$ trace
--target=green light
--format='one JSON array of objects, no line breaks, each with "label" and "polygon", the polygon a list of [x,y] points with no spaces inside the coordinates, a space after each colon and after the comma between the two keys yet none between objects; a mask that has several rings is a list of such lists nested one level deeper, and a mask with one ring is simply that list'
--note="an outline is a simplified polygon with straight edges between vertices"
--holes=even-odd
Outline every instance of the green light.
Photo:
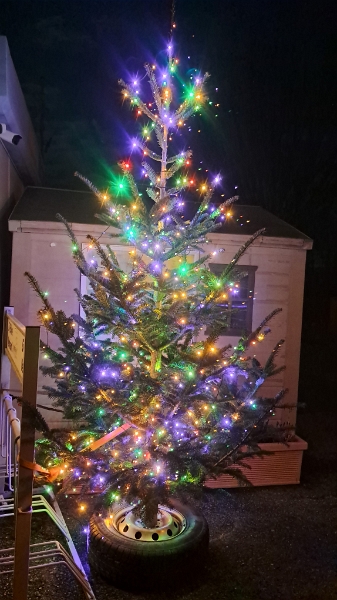
[{"label": "green light", "polygon": [[194,372],[192,371],[188,371],[188,376],[189,378],[193,378],[194,376]]},{"label": "green light", "polygon": [[119,185],[120,190],[121,189],[125,188],[124,187],[124,186],[121,182]]},{"label": "green light", "polygon": [[100,415],[104,415],[105,413],[104,409],[100,408],[102,409],[99,409],[98,414]]},{"label": "green light", "polygon": [[183,276],[187,274],[189,270],[189,265],[187,263],[183,263],[177,270],[179,275],[182,276]]}]

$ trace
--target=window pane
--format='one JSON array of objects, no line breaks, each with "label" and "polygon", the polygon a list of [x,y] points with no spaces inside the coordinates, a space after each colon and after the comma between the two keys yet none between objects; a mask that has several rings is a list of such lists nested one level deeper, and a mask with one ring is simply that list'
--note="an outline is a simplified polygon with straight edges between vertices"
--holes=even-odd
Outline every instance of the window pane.
[{"label": "window pane", "polygon": [[233,311],[231,315],[231,329],[238,329],[241,331],[245,331],[247,328],[247,302],[239,301],[232,301],[232,307]]},{"label": "window pane", "polygon": [[245,276],[238,281],[239,288],[235,288],[238,289],[238,293],[234,294],[233,298],[237,299],[246,300],[248,297],[248,275]]}]

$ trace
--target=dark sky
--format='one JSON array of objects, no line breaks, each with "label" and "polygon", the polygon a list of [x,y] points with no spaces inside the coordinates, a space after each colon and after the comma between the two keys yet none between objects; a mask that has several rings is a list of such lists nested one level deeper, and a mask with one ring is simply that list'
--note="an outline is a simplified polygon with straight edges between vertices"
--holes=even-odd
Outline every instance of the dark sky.
[{"label": "dark sky", "polygon": [[[223,192],[232,195],[237,184],[242,203],[262,205],[318,240],[322,248],[322,261],[336,254],[337,216],[336,192],[337,154],[337,38],[336,33],[337,11],[336,1],[288,0],[176,0],[176,30],[174,35],[181,75],[196,67],[210,72],[209,95],[212,102],[202,118],[194,117],[190,132],[185,128],[186,137],[175,138],[178,146],[190,146],[194,149],[193,169],[207,169],[223,174]],[[1,1],[0,33],[7,36],[13,60],[38,134],[42,124],[45,160],[45,184],[56,187],[81,188],[82,184],[72,176],[76,169],[103,186],[118,159],[127,155],[127,135],[138,133],[139,127],[128,108],[122,105],[117,80],[137,73],[142,77],[144,61],[154,59],[163,62],[170,28],[172,2],[167,0],[66,0]],[[323,251],[324,243],[330,250]]]}]

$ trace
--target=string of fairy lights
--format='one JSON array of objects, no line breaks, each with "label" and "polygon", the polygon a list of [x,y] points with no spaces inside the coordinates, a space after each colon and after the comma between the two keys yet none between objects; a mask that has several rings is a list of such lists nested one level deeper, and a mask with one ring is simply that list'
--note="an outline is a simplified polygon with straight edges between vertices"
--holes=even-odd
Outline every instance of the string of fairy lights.
[{"label": "string of fairy lights", "polygon": [[[240,294],[240,285],[235,274],[235,265],[261,231],[253,235],[219,275],[212,274],[208,265],[223,249],[202,254],[208,243],[207,235],[232,217],[231,207],[234,197],[215,204],[212,195],[221,182],[221,174],[215,174],[212,180],[199,181],[186,170],[192,165],[192,152],[186,149],[170,157],[169,150],[173,133],[184,127],[189,117],[201,111],[208,99],[206,90],[208,75],[196,71],[190,84],[183,86],[183,97],[174,110],[179,62],[171,39],[167,47],[167,64],[162,69],[156,63],[144,65],[153,97],[152,103],[141,100],[139,79],[120,81],[123,102],[128,102],[137,119],[146,119],[139,136],[132,141],[132,150],[141,155],[143,175],[149,182],[147,193],[153,205],[147,210],[133,175],[134,165],[131,156],[119,163],[122,174],[116,195],[109,190],[100,191],[86,178],[77,174],[96,195],[103,208],[101,219],[113,231],[119,231],[120,242],[129,248],[129,270],[122,270],[111,246],[103,246],[91,235],[83,250],[66,223],[72,244],[72,254],[78,268],[90,281],[92,292],[79,298],[86,320],[66,317],[63,311],[55,311],[36,281],[30,275],[30,282],[43,301],[40,317],[48,332],[56,334],[63,342],[63,352],[55,351],[47,344],[43,356],[49,362],[43,368],[44,373],[55,378],[57,390],[53,395],[65,410],[65,417],[88,423],[69,433],[53,449],[46,465],[59,468],[59,484],[68,494],[77,491],[78,487],[108,493],[111,502],[127,495],[137,481],[146,480],[150,485],[155,484],[158,494],[181,485],[201,482],[216,461],[222,462],[229,452],[231,439],[245,438],[256,426],[256,422],[273,411],[276,401],[259,404],[255,393],[274,369],[273,359],[282,343],[277,344],[268,363],[264,368],[255,361],[253,368],[247,350],[263,340],[268,331],[267,323],[278,312],[274,310],[252,334],[240,340],[234,348],[218,345],[218,339],[226,325],[229,300]],[[193,217],[187,219],[181,214],[185,209],[184,191],[191,188],[201,194],[201,202]],[[124,423],[130,424],[130,429],[92,452],[90,446],[109,432],[116,430]],[[42,454],[48,449],[44,442],[37,446]],[[118,189],[128,198],[122,203],[118,197]],[[153,150],[153,139],[158,143],[159,153]],[[74,337],[77,325],[80,329],[80,338]],[[80,511],[85,512],[85,503],[80,502]]]}]

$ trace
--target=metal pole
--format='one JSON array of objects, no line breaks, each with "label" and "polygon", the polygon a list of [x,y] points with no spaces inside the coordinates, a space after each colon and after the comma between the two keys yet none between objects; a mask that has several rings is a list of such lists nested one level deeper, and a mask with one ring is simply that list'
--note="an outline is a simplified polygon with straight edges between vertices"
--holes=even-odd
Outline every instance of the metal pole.
[{"label": "metal pole", "polygon": [[[18,483],[16,501],[15,548],[13,594],[13,600],[27,600],[29,564],[29,550],[31,529],[33,482],[33,471],[19,464]],[[23,392],[22,396],[25,402],[29,403],[32,408],[36,407],[36,401],[38,377],[39,348],[40,336],[40,327],[26,327],[23,380]],[[28,408],[23,402],[22,409],[20,451],[20,458],[26,461],[34,462],[35,428]]]}]

